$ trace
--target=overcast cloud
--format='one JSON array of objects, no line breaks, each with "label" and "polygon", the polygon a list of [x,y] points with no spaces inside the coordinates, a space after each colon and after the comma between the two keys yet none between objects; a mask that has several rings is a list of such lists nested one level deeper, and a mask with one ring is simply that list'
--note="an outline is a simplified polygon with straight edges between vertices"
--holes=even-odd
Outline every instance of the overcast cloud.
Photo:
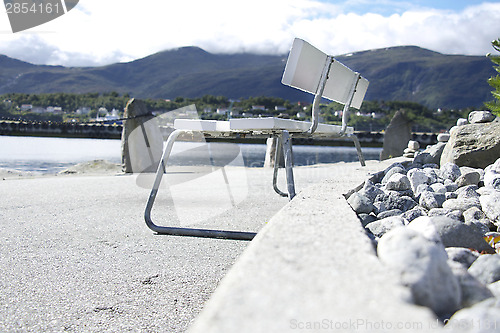
[{"label": "overcast cloud", "polygon": [[294,37],[304,38],[326,52],[336,55],[376,48],[404,45],[415,45],[444,53],[455,54],[482,55],[492,51],[490,42],[500,36],[500,2],[464,1],[457,0],[447,2],[464,6],[457,8],[432,5],[432,1],[417,0],[412,2],[384,0],[375,1],[357,0],[335,1],[292,0],[258,0],[246,1],[224,0],[186,0],[180,1],[158,0],[80,0],[79,4],[65,15],[46,24],[15,34],[11,32],[6,14],[0,13],[0,53],[33,63],[72,66],[100,65],[140,58],[156,52],[177,47],[194,45],[215,53],[250,52],[268,54],[286,54]]}]

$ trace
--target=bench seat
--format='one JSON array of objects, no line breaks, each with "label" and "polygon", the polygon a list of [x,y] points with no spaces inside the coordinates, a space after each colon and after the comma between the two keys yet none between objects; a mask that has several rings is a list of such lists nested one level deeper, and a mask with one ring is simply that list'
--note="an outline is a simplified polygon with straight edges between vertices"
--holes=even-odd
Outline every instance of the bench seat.
[{"label": "bench seat", "polygon": [[[174,129],[208,132],[215,136],[218,132],[220,135],[256,132],[260,132],[265,135],[280,131],[287,130],[292,135],[305,133],[311,126],[310,122],[272,117],[265,117],[263,118],[237,118],[225,121],[186,119],[176,119],[174,122]],[[347,127],[345,133],[342,133],[342,126],[338,125],[319,124],[313,135],[319,137],[336,137],[346,135],[352,135],[355,130],[351,127]]]}]

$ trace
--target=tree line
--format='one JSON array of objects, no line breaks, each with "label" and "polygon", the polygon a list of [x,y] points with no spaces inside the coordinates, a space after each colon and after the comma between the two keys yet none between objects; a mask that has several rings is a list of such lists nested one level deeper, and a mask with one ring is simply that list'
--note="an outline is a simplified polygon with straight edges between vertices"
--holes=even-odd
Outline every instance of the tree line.
[{"label": "tree line", "polygon": [[[131,97],[128,93],[121,95],[115,91],[105,93],[86,93],[82,94],[66,93],[58,93],[36,94],[14,93],[0,95],[0,117],[41,121],[88,121],[96,116],[99,108],[103,107],[109,110],[118,109],[121,116],[125,107]],[[201,119],[225,120],[231,115],[216,113],[216,109],[225,109],[229,111],[237,111],[233,117],[252,116],[279,116],[292,119],[309,120],[311,113],[311,105],[298,104],[278,97],[260,96],[235,100],[222,96],[207,95],[197,98],[178,97],[173,100],[155,99],[143,99],[149,111],[164,112],[174,110],[191,104],[195,104]],[[466,117],[470,109],[462,110],[432,110],[418,103],[403,101],[364,101],[360,111],[351,109],[349,121],[349,125],[354,126],[357,130],[372,131],[379,131],[385,129],[395,113],[399,110],[404,110],[408,118],[413,122],[416,131],[429,131],[436,132],[448,129],[461,117]],[[334,102],[329,103],[325,100],[320,108],[324,123],[340,124],[342,105]],[[48,113],[38,114],[20,109],[23,104],[28,104],[41,107],[57,106],[63,109],[63,114],[52,114]],[[90,114],[84,115],[74,113],[80,107],[87,107],[91,109]],[[265,110],[254,110],[252,106],[262,106]],[[299,112],[306,116],[305,118],[299,117]],[[276,105],[281,108],[275,110]]]}]

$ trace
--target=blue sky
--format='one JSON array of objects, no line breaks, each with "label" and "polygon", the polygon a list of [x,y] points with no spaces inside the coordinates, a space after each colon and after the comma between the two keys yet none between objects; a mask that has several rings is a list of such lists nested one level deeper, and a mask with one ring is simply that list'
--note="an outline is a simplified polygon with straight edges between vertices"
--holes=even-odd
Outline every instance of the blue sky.
[{"label": "blue sky", "polygon": [[376,1],[364,0],[341,1],[325,0],[323,2],[334,4],[345,4],[345,10],[352,11],[358,14],[375,13],[383,15],[391,15],[396,13],[400,14],[408,10],[413,10],[431,8],[441,10],[445,10],[460,11],[468,7],[481,4],[486,1],[478,0],[424,0],[402,1],[394,1],[388,0],[384,1],[374,0]]},{"label": "blue sky", "polygon": [[198,46],[212,53],[229,53],[248,52],[264,54],[286,54],[294,37],[303,38],[329,54],[336,55],[371,49],[403,45],[414,45],[449,54],[484,55],[492,50],[490,42],[500,36],[500,1],[463,0],[435,1],[427,0],[398,1],[390,0],[244,0],[80,0],[79,4],[65,15],[52,21],[26,31],[12,34],[6,13],[0,12],[0,53],[37,64],[73,66],[91,66],[134,60],[163,50],[185,46]]}]

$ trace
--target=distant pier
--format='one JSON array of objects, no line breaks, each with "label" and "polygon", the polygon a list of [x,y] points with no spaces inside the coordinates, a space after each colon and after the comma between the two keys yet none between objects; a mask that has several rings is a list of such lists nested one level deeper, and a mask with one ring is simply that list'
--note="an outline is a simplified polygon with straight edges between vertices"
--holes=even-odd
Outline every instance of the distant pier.
[{"label": "distant pier", "polygon": [[[78,138],[119,139],[121,138],[123,126],[120,124],[112,124],[97,122],[82,123],[70,122],[44,122],[13,120],[0,120],[0,135],[25,136],[57,137]],[[363,146],[382,146],[384,137],[384,132],[369,132],[360,131],[355,132]],[[350,145],[353,143],[342,140],[323,140],[295,139],[295,144],[314,145]],[[413,133],[413,140],[418,141],[423,146],[437,143],[437,137],[438,133]],[[165,138],[174,130],[171,127],[161,128]],[[250,140],[246,139],[242,142],[250,143],[265,143],[263,139],[257,140]],[[212,141],[222,141],[220,139]]]},{"label": "distant pier", "polygon": [[121,139],[122,125],[116,124],[94,123],[82,123],[60,122],[41,122],[13,120],[0,120],[0,135],[27,136],[57,137],[80,138],[118,139]]}]

